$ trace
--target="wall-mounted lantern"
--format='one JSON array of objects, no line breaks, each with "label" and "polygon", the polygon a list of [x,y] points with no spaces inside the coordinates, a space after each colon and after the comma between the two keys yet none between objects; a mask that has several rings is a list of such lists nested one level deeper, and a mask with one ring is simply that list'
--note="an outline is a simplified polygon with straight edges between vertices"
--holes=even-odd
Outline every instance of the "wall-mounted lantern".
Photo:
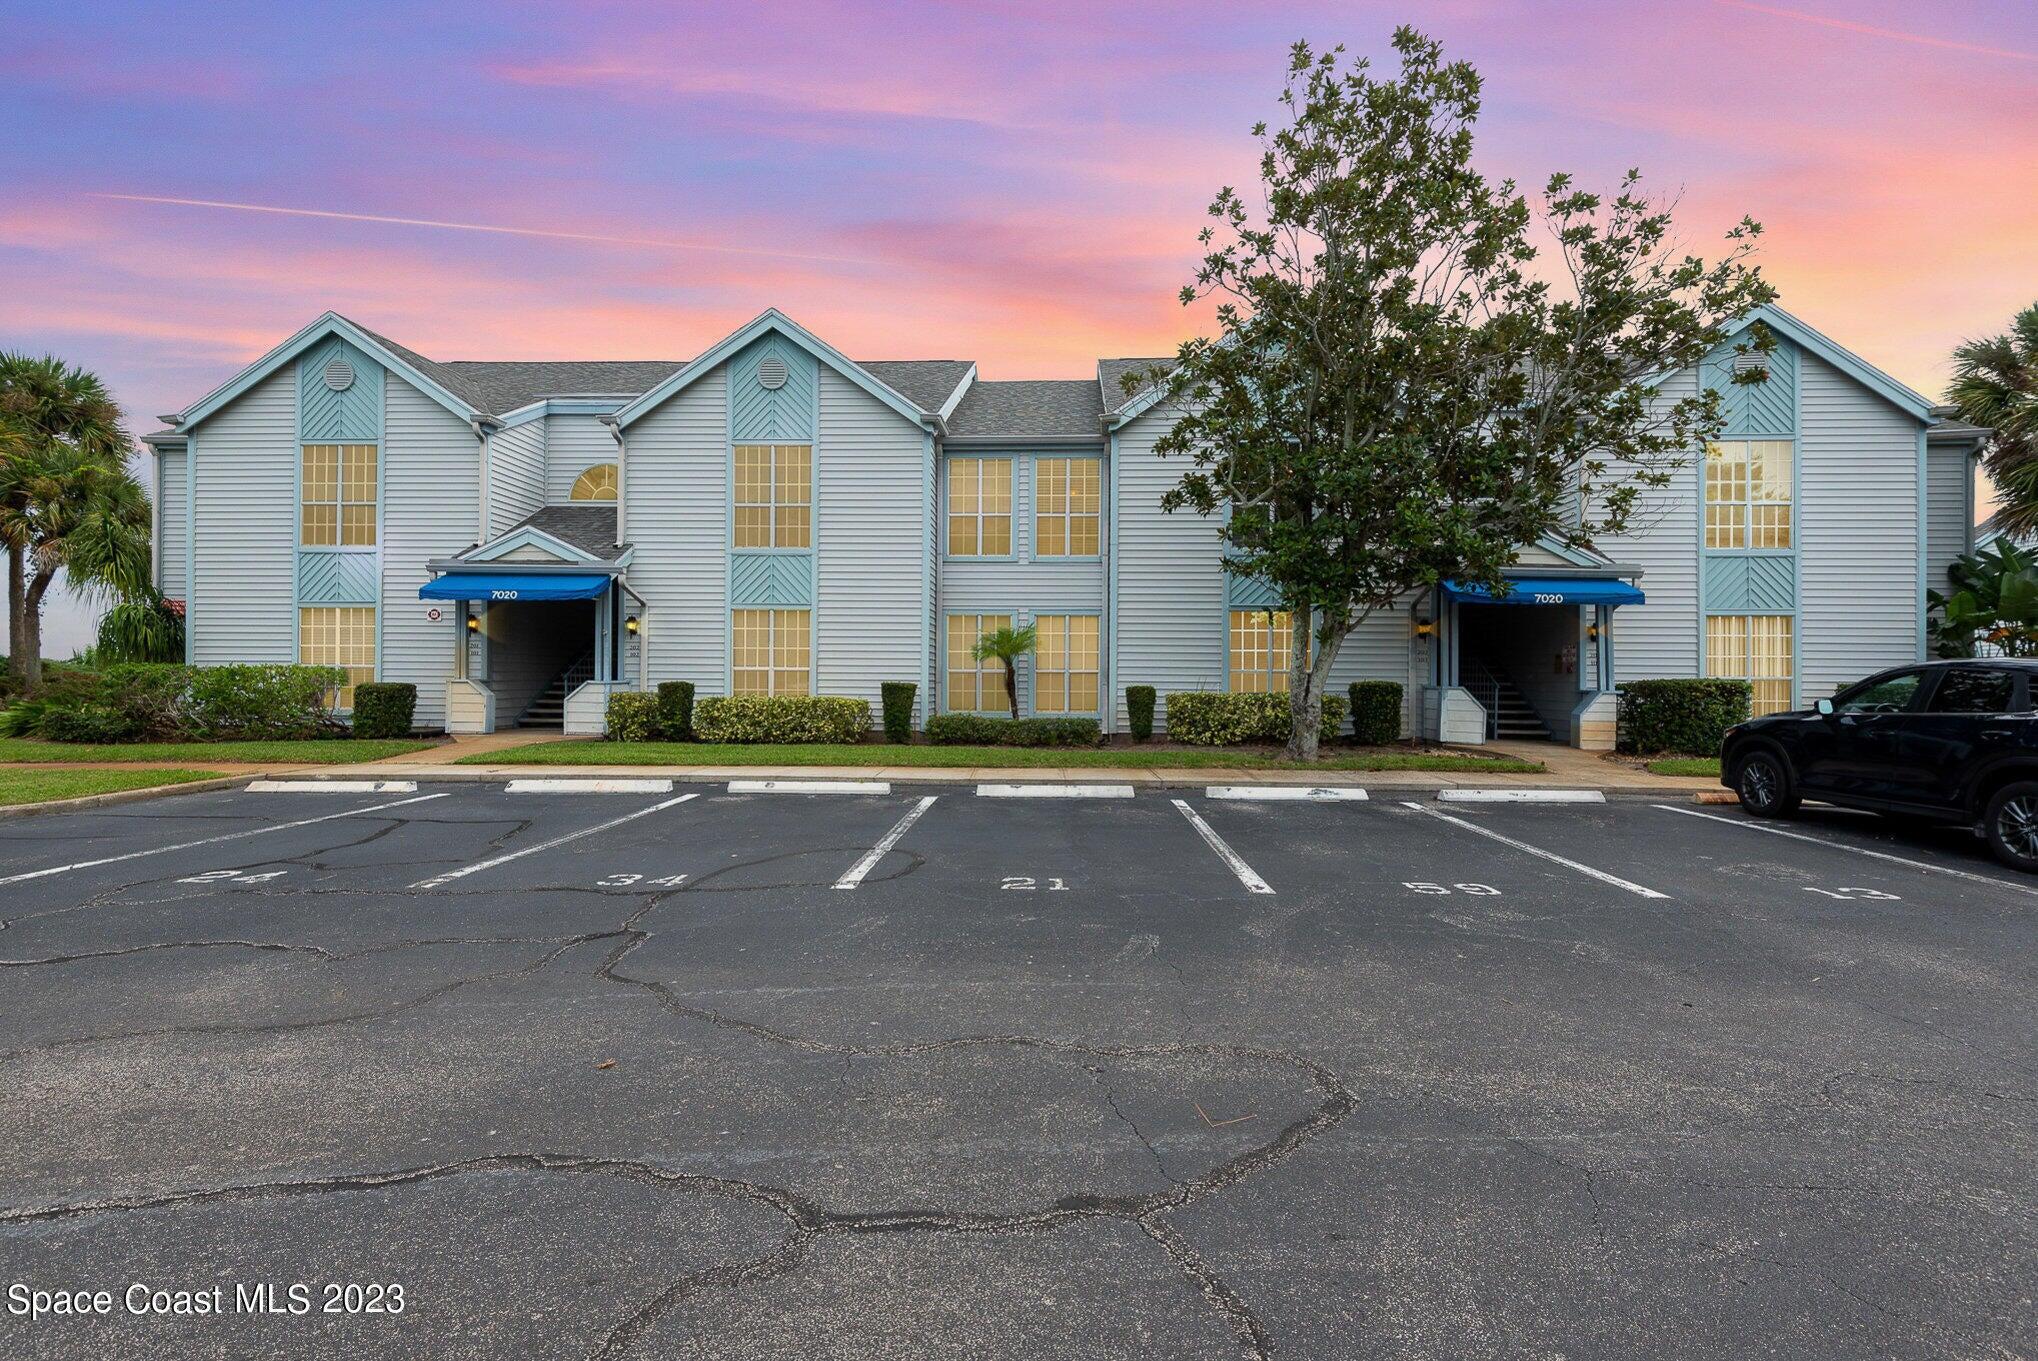
[{"label": "wall-mounted lantern", "polygon": [[469,612],[466,616],[466,628],[469,633],[479,633],[481,628],[480,616]]},{"label": "wall-mounted lantern", "polygon": [[1414,633],[1417,638],[1426,639],[1433,638],[1436,632],[1436,625],[1433,619],[1417,618],[1414,624]]},{"label": "wall-mounted lantern", "polygon": [[630,635],[635,637],[639,632],[640,626],[638,617],[633,615],[626,618],[625,625],[626,632]]}]

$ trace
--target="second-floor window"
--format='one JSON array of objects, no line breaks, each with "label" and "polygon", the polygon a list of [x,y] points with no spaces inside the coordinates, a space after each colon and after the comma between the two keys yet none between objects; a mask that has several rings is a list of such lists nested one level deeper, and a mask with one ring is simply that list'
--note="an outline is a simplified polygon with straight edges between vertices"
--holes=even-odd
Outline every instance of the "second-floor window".
[{"label": "second-floor window", "polygon": [[1705,546],[1714,550],[1787,549],[1793,547],[1793,444],[1789,441],[1718,441],[1708,444],[1704,467]]},{"label": "second-floor window", "polygon": [[1035,507],[1035,554],[1042,557],[1096,556],[1100,547],[1101,460],[1094,458],[1044,458],[1036,460]]},{"label": "second-floor window", "polygon": [[300,543],[305,546],[340,547],[374,547],[377,542],[377,447],[372,444],[307,444],[302,446]]},{"label": "second-floor window", "polygon": [[618,489],[618,465],[614,463],[601,463],[589,467],[580,474],[571,488],[569,499],[573,501],[616,501]]},{"label": "second-floor window", "polygon": [[1012,553],[1013,459],[1008,458],[953,458],[948,464],[948,553],[954,556],[1008,556]]},{"label": "second-floor window", "polygon": [[806,549],[811,547],[811,445],[735,445],[734,547],[741,549],[778,548]]}]

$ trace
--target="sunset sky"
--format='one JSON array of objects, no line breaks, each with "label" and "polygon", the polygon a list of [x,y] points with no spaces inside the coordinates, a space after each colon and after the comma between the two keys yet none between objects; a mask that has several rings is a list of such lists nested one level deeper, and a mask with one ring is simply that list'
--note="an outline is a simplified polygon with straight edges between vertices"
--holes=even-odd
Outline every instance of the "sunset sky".
[{"label": "sunset sky", "polygon": [[1287,46],[1297,37],[1384,57],[1393,26],[1413,22],[1486,76],[1479,156],[1488,172],[1536,183],[1557,168],[1599,185],[1638,165],[1657,187],[1680,190],[1684,237],[1703,251],[1743,212],[1766,224],[1761,260],[1787,307],[1929,396],[1942,393],[1948,349],[2038,299],[2038,8],[2030,0],[1520,3],[819,5],[442,3],[57,5],[0,0],[0,348],[55,351],[106,376],[139,433],[330,307],[435,358],[686,358],[767,306],[777,306],[857,358],[969,357],[987,378],[1085,376],[1097,355],[1164,352],[1195,322],[1176,303],[1212,191],[1253,177],[1252,122],[1272,115]]}]

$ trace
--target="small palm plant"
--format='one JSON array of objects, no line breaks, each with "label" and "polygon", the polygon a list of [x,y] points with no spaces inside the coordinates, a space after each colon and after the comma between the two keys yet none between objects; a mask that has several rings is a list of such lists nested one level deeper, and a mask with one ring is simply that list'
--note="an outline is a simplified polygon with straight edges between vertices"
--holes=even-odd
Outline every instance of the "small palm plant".
[{"label": "small palm plant", "polygon": [[1016,660],[1033,651],[1037,640],[1037,628],[1030,624],[1022,628],[1004,627],[982,634],[973,647],[973,658],[978,661],[998,660],[1003,666],[1012,718],[1016,721],[1019,716],[1016,679]]}]

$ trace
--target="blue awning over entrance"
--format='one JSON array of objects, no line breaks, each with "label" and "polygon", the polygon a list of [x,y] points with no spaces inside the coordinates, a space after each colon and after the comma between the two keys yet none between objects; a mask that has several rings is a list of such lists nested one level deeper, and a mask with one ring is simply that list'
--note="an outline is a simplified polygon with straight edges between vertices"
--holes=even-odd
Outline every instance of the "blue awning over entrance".
[{"label": "blue awning over entrance", "polygon": [[490,572],[450,572],[425,584],[419,591],[420,599],[464,601],[562,601],[592,599],[598,596],[610,585],[611,577],[599,574],[557,574]]},{"label": "blue awning over entrance", "polygon": [[1645,603],[1644,593],[1630,583],[1616,579],[1523,576],[1508,578],[1511,591],[1502,597],[1480,586],[1449,581],[1443,583],[1444,594],[1451,599],[1479,603],[1510,605],[1620,605]]}]

